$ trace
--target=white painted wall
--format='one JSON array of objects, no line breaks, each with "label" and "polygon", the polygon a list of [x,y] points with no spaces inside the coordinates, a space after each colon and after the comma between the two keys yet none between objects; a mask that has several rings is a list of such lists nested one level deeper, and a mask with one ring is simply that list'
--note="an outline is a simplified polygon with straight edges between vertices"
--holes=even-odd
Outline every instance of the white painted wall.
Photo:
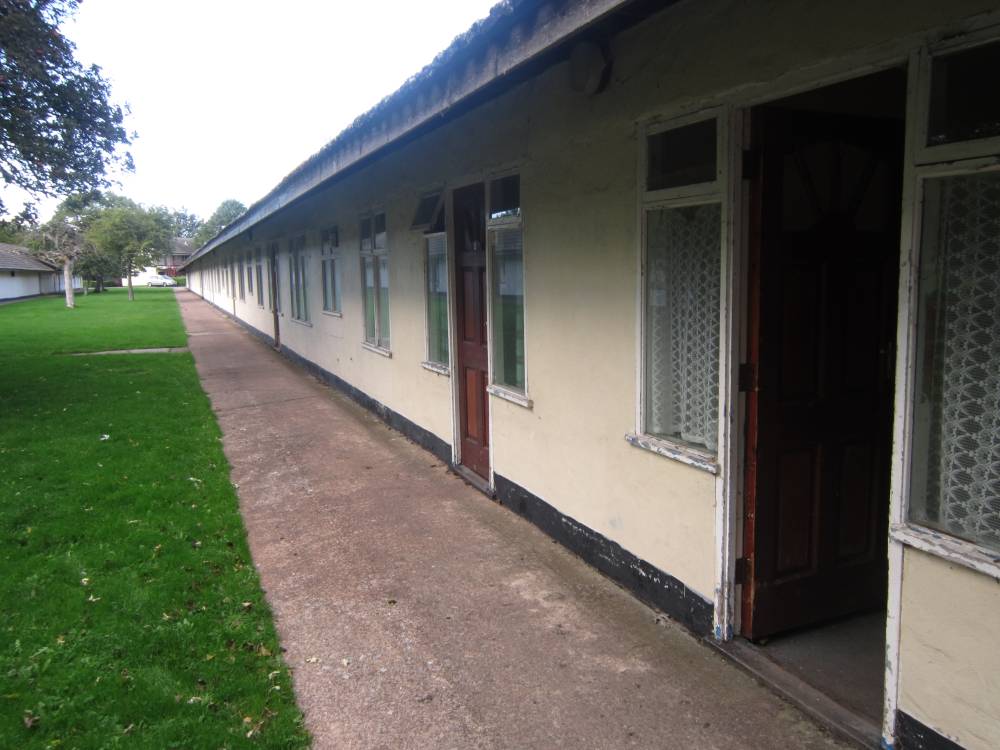
[{"label": "white painted wall", "polygon": [[40,279],[41,274],[36,271],[15,271],[0,269],[0,299],[11,299],[44,293]]}]

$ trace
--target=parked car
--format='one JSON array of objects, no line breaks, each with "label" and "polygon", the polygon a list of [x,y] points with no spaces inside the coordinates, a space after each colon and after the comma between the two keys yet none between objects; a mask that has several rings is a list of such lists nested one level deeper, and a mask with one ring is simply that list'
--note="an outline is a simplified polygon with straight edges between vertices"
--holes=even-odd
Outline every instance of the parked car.
[{"label": "parked car", "polygon": [[164,275],[158,275],[156,276],[151,276],[147,281],[147,287],[169,287],[176,286],[174,279]]}]

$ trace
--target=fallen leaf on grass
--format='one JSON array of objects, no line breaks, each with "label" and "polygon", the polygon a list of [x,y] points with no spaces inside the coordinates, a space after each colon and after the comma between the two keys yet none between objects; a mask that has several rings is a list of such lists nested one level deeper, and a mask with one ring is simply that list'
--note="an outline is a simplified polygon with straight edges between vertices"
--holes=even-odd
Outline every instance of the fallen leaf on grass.
[{"label": "fallen leaf on grass", "polygon": [[25,710],[22,720],[26,728],[31,729],[35,728],[40,723],[40,717],[34,715],[31,710]]}]

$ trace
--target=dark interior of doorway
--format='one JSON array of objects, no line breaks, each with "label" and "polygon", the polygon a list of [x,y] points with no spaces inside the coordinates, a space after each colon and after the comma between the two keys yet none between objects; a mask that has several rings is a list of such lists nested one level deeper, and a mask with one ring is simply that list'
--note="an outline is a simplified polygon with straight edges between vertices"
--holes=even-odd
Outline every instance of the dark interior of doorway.
[{"label": "dark interior of doorway", "polygon": [[[895,328],[895,297],[906,89],[905,70],[893,68],[756,107],[753,111],[756,207],[756,260],[751,236],[751,269],[757,264],[757,316],[758,329],[749,332],[765,353],[757,359],[756,387],[781,391],[781,398],[761,397],[759,423],[748,424],[748,482],[757,490],[747,532],[749,583],[744,588],[742,635],[755,643],[760,655],[877,728],[882,715],[886,576],[885,538],[888,515],[888,471],[892,389],[892,338]],[[882,415],[867,429],[882,436],[880,445],[864,447],[835,416],[866,408]],[[858,322],[843,322],[833,335],[807,323],[815,312],[815,320],[871,318],[872,339],[858,338]],[[884,385],[852,393],[851,377],[878,369]],[[865,285],[880,301],[854,304],[854,294]],[[890,155],[880,165],[865,155],[866,148]],[[868,500],[852,499],[850,490],[864,484]],[[809,253],[825,253],[830,263],[802,260]],[[840,302],[813,304],[815,295],[834,298],[840,293]],[[825,335],[833,342],[809,349]],[[875,235],[895,238],[891,246]],[[878,257],[859,273],[869,256]],[[879,283],[891,291],[874,292]]]}]

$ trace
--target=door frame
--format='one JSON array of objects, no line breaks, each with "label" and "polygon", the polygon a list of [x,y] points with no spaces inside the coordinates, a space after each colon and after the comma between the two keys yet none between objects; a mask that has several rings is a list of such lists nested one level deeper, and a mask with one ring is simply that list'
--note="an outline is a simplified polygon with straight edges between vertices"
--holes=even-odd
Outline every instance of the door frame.
[{"label": "door frame", "polygon": [[[493,370],[493,344],[491,283],[492,279],[488,213],[490,205],[490,182],[495,179],[514,174],[523,175],[522,163],[518,160],[500,163],[483,170],[465,173],[449,180],[442,186],[447,245],[446,253],[449,279],[448,321],[449,329],[449,370],[451,381],[452,466],[461,466],[461,417],[460,390],[456,368],[456,361],[459,339],[457,328],[459,314],[454,286],[457,268],[457,245],[454,232],[454,191],[479,183],[484,185],[484,226],[486,262],[484,312],[487,330],[487,379],[486,396],[488,405],[486,427],[487,432],[489,469],[486,481],[491,492],[495,492],[494,413],[492,406],[496,393],[492,390]],[[527,299],[525,299],[525,320],[527,320]],[[525,366],[525,378],[527,383],[527,360]],[[522,215],[522,232],[524,227]],[[524,283],[527,290],[526,277]]]}]

